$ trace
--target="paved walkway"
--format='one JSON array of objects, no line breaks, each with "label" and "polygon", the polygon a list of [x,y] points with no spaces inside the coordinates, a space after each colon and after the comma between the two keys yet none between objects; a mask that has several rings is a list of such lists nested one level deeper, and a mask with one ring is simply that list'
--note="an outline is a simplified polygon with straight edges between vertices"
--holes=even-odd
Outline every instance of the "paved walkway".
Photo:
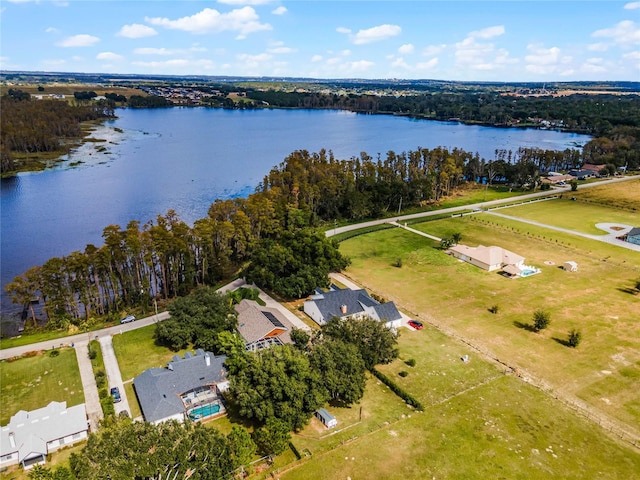
[{"label": "paved walkway", "polygon": [[125,410],[130,417],[131,413],[128,401],[124,387],[119,367],[112,344],[112,339],[111,335],[105,335],[99,338],[99,342],[101,346],[103,360],[107,377],[109,390],[114,387],[118,387],[121,397],[121,401],[114,404],[116,415]]},{"label": "paved walkway", "polygon": [[95,378],[90,360],[88,354],[88,342],[85,340],[75,345],[75,349],[82,383],[85,400],[85,406],[90,426],[91,431],[96,431],[103,417],[103,413],[99,397]]},{"label": "paved walkway", "polygon": [[411,232],[439,242],[443,239],[440,238],[423,232],[410,227],[405,224],[399,224],[398,222],[394,221],[389,223],[391,224],[409,231]]}]

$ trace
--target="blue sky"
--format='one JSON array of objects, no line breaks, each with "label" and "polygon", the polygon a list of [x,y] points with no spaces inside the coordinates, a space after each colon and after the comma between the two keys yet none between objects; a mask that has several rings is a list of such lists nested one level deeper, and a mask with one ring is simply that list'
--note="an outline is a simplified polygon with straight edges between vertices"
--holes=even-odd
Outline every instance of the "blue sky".
[{"label": "blue sky", "polygon": [[193,0],[189,1],[1,0],[0,67],[9,70],[141,74],[269,76],[290,76],[324,78],[393,78],[474,81],[640,81],[640,2],[585,1],[367,1]]}]

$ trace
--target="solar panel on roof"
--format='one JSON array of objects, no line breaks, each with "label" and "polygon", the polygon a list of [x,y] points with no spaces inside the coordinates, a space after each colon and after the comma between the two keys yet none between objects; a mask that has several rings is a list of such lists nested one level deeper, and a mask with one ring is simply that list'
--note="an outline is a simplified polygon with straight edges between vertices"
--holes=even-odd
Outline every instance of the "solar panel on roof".
[{"label": "solar panel on roof", "polygon": [[262,312],[269,321],[276,327],[283,328],[287,328],[270,312],[262,311],[264,312]]}]

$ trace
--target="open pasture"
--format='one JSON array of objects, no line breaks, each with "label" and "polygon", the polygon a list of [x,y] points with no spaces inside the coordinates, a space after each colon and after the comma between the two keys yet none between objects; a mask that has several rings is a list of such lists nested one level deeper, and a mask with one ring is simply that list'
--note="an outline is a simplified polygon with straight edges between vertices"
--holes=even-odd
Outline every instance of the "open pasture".
[{"label": "open pasture", "polygon": [[[634,427],[640,423],[640,295],[634,293],[635,280],[640,278],[640,255],[630,250],[496,217],[478,215],[417,224],[413,227],[443,238],[457,232],[462,233],[462,243],[473,246],[480,244],[502,246],[525,257],[525,263],[541,268],[543,273],[526,278],[508,279],[494,272],[488,272],[448,256],[434,242],[401,229],[381,231],[345,240],[340,250],[353,260],[346,273],[371,291],[395,302],[417,316],[452,331],[512,366],[543,380],[565,395],[575,396],[587,402],[590,406]],[[529,331],[533,313],[537,309],[547,310],[552,317],[549,328],[539,333]],[[583,341],[576,350],[562,344],[572,328],[582,331]],[[558,267],[568,260],[579,262],[579,272],[568,273]],[[498,314],[491,314],[488,308],[498,305]],[[402,259],[402,269],[393,266],[398,258]]]},{"label": "open pasture", "polygon": [[51,357],[49,351],[11,361],[0,361],[0,383],[2,394],[2,405],[0,409],[0,425],[6,425],[12,416],[20,410],[32,410],[44,407],[52,401],[66,401],[68,407],[84,403],[84,394],[76,357],[76,351],[72,348],[58,349],[59,355]]},{"label": "open pasture", "polygon": [[[602,204],[585,202],[581,200],[573,201],[567,194],[560,198],[495,210],[499,213],[585,233],[599,235],[610,233],[596,227],[597,223],[616,223],[633,226],[640,225],[640,213],[629,209],[621,209]],[[640,210],[640,200],[637,206]]]}]

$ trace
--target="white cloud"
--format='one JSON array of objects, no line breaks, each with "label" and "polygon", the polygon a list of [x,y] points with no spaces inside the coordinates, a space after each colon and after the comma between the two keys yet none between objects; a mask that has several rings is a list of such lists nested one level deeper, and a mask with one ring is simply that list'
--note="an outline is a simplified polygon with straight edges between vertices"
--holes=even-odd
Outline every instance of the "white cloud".
[{"label": "white cloud", "polygon": [[139,66],[152,68],[171,67],[185,67],[189,65],[188,60],[184,59],[170,59],[172,60],[160,61],[155,61],[145,62],[139,61],[131,62],[135,65]]},{"label": "white cloud", "polygon": [[635,9],[640,9],[640,2],[631,2],[624,5],[624,9],[632,10]]},{"label": "white cloud", "polygon": [[63,65],[67,62],[63,59],[46,59],[42,61],[42,64],[48,67],[58,67]]},{"label": "white cloud", "polygon": [[360,72],[365,71],[376,65],[375,63],[370,61],[364,60],[359,60],[361,61],[348,62],[343,66],[343,70],[344,69],[351,72]]},{"label": "white cloud", "polygon": [[414,52],[414,45],[410,44],[404,44],[398,48],[398,53],[403,54],[410,54]]},{"label": "white cloud", "polygon": [[640,60],[640,51],[635,51],[623,55],[623,58],[633,60]]},{"label": "white cloud", "polygon": [[373,27],[368,29],[360,30],[355,34],[351,36],[351,39],[354,44],[359,45],[380,41],[400,34],[402,30],[400,26],[396,25],[385,24]]},{"label": "white cloud", "polygon": [[225,13],[221,13],[214,9],[206,8],[194,15],[173,20],[157,17],[144,19],[149,23],[171,29],[186,31],[196,34],[215,33],[226,31],[235,31],[239,32],[239,37],[243,38],[248,34],[259,31],[273,29],[269,24],[259,22],[259,17],[253,8],[248,6]]},{"label": "white cloud", "polygon": [[472,32],[467,36],[477,38],[487,39],[502,35],[505,33],[505,28],[501,25],[495,26],[490,27],[480,30]]},{"label": "white cloud", "polygon": [[572,58],[569,56],[562,56],[559,47],[544,48],[543,46],[530,44],[527,48],[531,54],[525,56],[525,60],[526,64],[525,69],[531,73],[540,74],[547,74],[560,72],[563,65],[571,62]]},{"label": "white cloud", "polygon": [[283,6],[280,6],[270,12],[273,14],[276,15],[283,15],[288,12],[287,8]]},{"label": "white cloud", "polygon": [[602,64],[604,59],[598,58],[590,58],[582,65],[581,70],[582,72],[591,73],[598,73],[605,72],[607,69]]},{"label": "white cloud", "polygon": [[421,62],[417,64],[416,63],[416,68],[424,70],[428,70],[432,69],[438,65],[439,61],[437,57],[436,57],[434,58],[433,58],[427,62]]},{"label": "white cloud", "polygon": [[60,33],[59,29],[58,29],[54,27],[49,27],[44,31],[47,33]]},{"label": "white cloud", "polygon": [[339,27],[335,30],[339,33],[346,34],[350,34],[351,32],[351,30],[347,28],[343,27]]},{"label": "white cloud", "polygon": [[142,38],[157,35],[157,31],[154,29],[148,26],[140,24],[133,24],[129,25],[124,25],[116,35],[127,38]]},{"label": "white cloud", "polygon": [[613,43],[625,46],[640,44],[640,28],[632,21],[625,20],[620,22],[611,28],[598,30],[592,33],[591,37],[602,38],[609,38]]},{"label": "white cloud", "polygon": [[296,50],[292,48],[283,46],[278,46],[276,47],[269,48],[268,47],[267,52],[271,54],[281,54],[294,53]]},{"label": "white cloud", "polygon": [[446,47],[446,45],[442,44],[440,45],[431,45],[424,48],[422,52],[422,55],[427,56],[431,56],[436,55],[442,52]]},{"label": "white cloud", "polygon": [[392,61],[391,66],[395,68],[400,68],[407,69],[407,70],[411,68],[405,61],[402,57],[399,57]]},{"label": "white cloud", "polygon": [[587,49],[590,51],[600,51],[602,52],[608,50],[609,46],[608,44],[604,43],[596,43],[588,45]]},{"label": "white cloud", "polygon": [[52,1],[52,3],[54,6],[61,7],[65,7],[69,6],[69,2],[65,1],[55,1],[56,0]]},{"label": "white cloud", "polygon": [[178,52],[175,50],[163,48],[145,47],[140,47],[133,50],[133,53],[137,55],[172,55]]},{"label": "white cloud", "polygon": [[218,3],[230,5],[262,5],[267,4],[271,2],[271,0],[218,0]]},{"label": "white cloud", "polygon": [[120,55],[112,52],[100,52],[96,57],[96,59],[100,60],[115,61],[122,60],[123,56]]},{"label": "white cloud", "polygon": [[101,40],[97,37],[86,34],[73,35],[75,36],[68,37],[55,44],[60,47],[87,47],[92,46]]},{"label": "white cloud", "polygon": [[321,62],[323,60],[323,56],[317,54],[312,56],[311,61],[313,63]]}]

